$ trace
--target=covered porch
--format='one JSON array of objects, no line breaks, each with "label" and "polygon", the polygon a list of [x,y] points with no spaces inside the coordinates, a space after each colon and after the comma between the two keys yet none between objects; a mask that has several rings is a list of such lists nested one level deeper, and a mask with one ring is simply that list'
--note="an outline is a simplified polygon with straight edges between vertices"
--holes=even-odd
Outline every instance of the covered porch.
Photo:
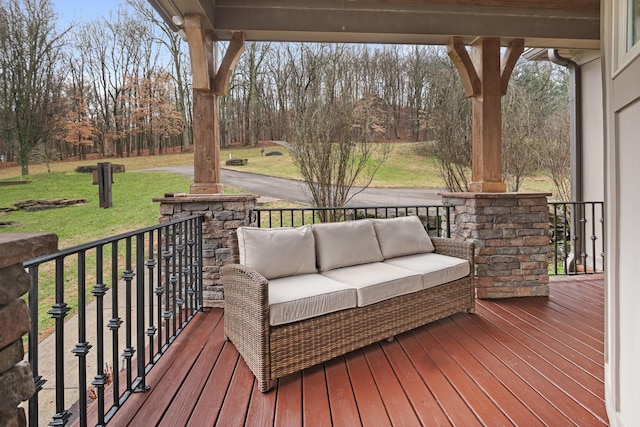
[{"label": "covered porch", "polygon": [[394,341],[377,343],[280,380],[274,390],[264,394],[259,391],[254,377],[231,343],[223,339],[223,310],[212,308],[195,317],[147,376],[150,392],[133,394],[110,421],[109,425],[225,426],[252,425],[430,425],[512,425],[587,426],[608,425],[604,399],[604,278],[601,274],[552,278],[549,298],[534,297],[497,300],[476,300],[476,314],[458,314],[398,336]]}]

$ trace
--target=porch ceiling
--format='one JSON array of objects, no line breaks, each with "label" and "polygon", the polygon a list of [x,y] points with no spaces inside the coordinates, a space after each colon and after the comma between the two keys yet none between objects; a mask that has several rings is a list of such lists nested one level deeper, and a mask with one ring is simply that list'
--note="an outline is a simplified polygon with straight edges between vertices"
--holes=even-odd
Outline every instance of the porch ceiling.
[{"label": "porch ceiling", "polygon": [[147,0],[177,32],[177,27],[171,17],[200,14],[206,18],[204,23],[205,29],[213,29],[218,40],[229,40],[233,32],[243,31],[246,40],[261,41],[362,42],[369,43],[445,44],[451,36],[462,36],[467,43],[479,36],[500,38],[505,45],[515,38],[524,38],[526,47],[581,49],[600,49],[600,0],[334,0]]}]

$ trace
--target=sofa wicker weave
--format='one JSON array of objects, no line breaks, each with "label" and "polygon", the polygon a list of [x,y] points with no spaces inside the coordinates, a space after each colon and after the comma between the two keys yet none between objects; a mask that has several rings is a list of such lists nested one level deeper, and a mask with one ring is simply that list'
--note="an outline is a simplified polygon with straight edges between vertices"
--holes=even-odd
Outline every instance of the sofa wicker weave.
[{"label": "sofa wicker weave", "polygon": [[[263,229],[242,228],[238,230],[241,263],[224,266],[220,271],[225,292],[225,338],[232,341],[258,381],[259,389],[264,393],[272,387],[274,380],[365,346],[464,310],[473,313],[475,310],[473,244],[444,238],[430,238],[414,228],[415,220],[422,227],[419,219],[396,219],[396,222],[375,223],[375,221],[394,221],[394,220],[357,220],[343,223],[309,225],[313,237],[308,237],[310,230],[299,227],[290,229]],[[361,278],[362,272],[372,268],[377,274],[390,268],[393,272],[406,272],[408,270],[386,264],[414,265],[417,259],[424,265],[423,260],[454,259],[454,264],[467,268],[467,263],[456,258],[468,261],[468,268],[464,277],[457,277],[444,283],[433,282],[433,279],[447,280],[447,276],[429,267],[417,274],[420,278],[417,283],[413,273],[379,286],[376,283],[371,288],[360,284],[344,284],[348,288],[352,286],[355,307],[343,308],[325,308],[328,303],[323,299],[319,304],[309,304],[302,296],[299,301],[288,301],[285,310],[278,307],[275,300],[283,296],[276,296],[275,286],[284,286],[284,294],[290,294],[292,289],[302,290],[308,283],[335,279],[329,275],[348,282],[349,278],[371,282],[371,279]],[[382,230],[387,224],[408,229],[400,248],[385,249],[385,243],[380,239],[379,246],[382,248],[383,260],[367,262],[366,253],[370,249],[375,252],[372,242],[350,231],[355,227],[362,229],[369,227],[363,221],[376,225],[376,238],[384,237]],[[305,234],[304,239],[312,239],[314,245],[306,249],[278,242],[279,233],[289,233],[288,236]],[[350,275],[351,264],[340,265],[354,260],[344,255],[350,251],[360,251],[355,256],[357,269]],[[348,304],[352,297],[343,293],[334,298],[334,304]],[[316,265],[310,266],[301,257],[308,257],[315,247]],[[336,246],[347,244],[354,247],[343,247],[328,251],[326,244],[335,241]],[[270,261],[280,256],[284,271]],[[401,294],[389,296],[387,292],[390,289]],[[419,242],[406,247],[406,240]],[[327,241],[326,229],[333,233]],[[270,307],[270,282],[272,287],[271,296],[273,300]],[[314,315],[314,310],[328,311]],[[400,256],[388,257],[396,251]],[[256,249],[263,256],[255,256]],[[431,249],[425,247],[425,238]],[[419,289],[412,289],[418,282]],[[327,264],[327,253],[331,258]]]}]

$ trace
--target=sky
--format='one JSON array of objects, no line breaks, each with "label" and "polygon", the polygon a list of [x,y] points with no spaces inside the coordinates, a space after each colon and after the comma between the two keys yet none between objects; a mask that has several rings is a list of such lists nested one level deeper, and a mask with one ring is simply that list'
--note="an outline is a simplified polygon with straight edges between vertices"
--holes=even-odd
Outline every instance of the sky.
[{"label": "sky", "polygon": [[59,28],[64,28],[73,23],[82,23],[92,21],[99,18],[108,17],[110,11],[116,12],[120,3],[125,3],[125,0],[53,0],[54,9],[58,17],[58,22]]}]

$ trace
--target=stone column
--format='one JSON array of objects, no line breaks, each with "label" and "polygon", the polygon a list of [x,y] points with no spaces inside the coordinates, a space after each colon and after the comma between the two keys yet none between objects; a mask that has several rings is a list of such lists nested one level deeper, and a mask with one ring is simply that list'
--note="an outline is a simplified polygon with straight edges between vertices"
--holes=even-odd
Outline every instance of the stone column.
[{"label": "stone column", "polygon": [[24,361],[24,349],[22,337],[29,332],[31,324],[30,312],[28,306],[20,297],[28,292],[30,285],[30,277],[22,266],[22,261],[57,251],[57,238],[54,234],[34,233],[0,233],[0,427],[19,427],[26,426],[25,409],[17,407],[20,403],[32,397],[36,391],[31,368],[28,362]]},{"label": "stone column", "polygon": [[477,298],[500,298],[530,296],[548,296],[549,292],[548,259],[550,248],[547,198],[550,193],[442,193],[443,204],[455,207],[451,223],[451,238],[468,241],[475,243],[476,287]]},{"label": "stone column", "polygon": [[220,267],[227,264],[239,262],[238,248],[236,230],[242,226],[247,226],[251,224],[250,212],[256,205],[257,196],[248,194],[188,194],[179,194],[172,197],[157,198],[153,200],[160,203],[160,223],[199,214],[203,214],[203,275],[204,305],[210,307],[223,307],[224,295],[223,285],[220,281]]}]

